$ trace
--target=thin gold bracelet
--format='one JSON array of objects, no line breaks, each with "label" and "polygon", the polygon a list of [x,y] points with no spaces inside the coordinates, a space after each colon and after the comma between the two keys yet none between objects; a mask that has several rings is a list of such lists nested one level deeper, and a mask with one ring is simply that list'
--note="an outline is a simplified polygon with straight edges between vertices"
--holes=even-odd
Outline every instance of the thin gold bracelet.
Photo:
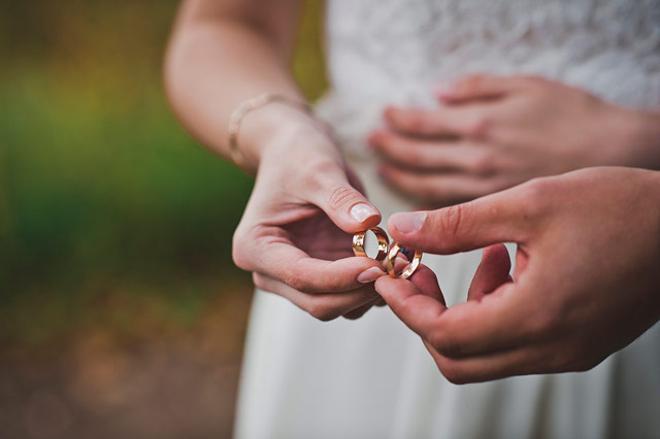
[{"label": "thin gold bracelet", "polygon": [[230,118],[228,126],[228,141],[230,157],[236,164],[240,165],[244,164],[245,157],[240,148],[238,140],[241,124],[246,115],[251,112],[272,103],[281,103],[300,110],[311,115],[313,112],[311,106],[304,102],[276,93],[264,93],[264,94],[251,98],[243,102],[235,109]]}]

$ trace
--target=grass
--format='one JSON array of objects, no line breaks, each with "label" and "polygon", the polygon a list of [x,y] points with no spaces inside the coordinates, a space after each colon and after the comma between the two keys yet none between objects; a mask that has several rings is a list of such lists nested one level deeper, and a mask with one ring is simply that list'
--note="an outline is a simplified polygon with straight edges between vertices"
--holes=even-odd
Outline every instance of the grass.
[{"label": "grass", "polygon": [[[38,0],[34,5],[4,4],[0,32],[9,36],[0,41],[0,56],[9,61],[0,75],[0,285],[0,340],[16,343],[46,343],[89,319],[102,319],[103,309],[94,312],[90,304],[108,295],[120,295],[130,310],[132,303],[161,302],[152,308],[165,320],[177,325],[194,320],[206,302],[236,280],[247,281],[231,264],[230,255],[231,236],[249,194],[252,181],[240,171],[203,149],[180,128],[166,104],[160,82],[160,63],[176,2],[154,0],[145,2],[85,2],[50,3]],[[304,91],[311,97],[317,97],[325,86],[317,20],[321,5],[317,2],[308,2],[294,69]],[[111,325],[131,327],[135,314],[124,319],[109,319]]]}]

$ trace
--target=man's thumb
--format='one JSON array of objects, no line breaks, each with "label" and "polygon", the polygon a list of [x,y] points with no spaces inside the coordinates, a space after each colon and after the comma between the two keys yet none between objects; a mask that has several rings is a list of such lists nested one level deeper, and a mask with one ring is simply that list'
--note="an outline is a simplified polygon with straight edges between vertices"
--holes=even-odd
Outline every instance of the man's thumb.
[{"label": "man's thumb", "polygon": [[449,254],[476,249],[497,243],[515,241],[519,237],[520,213],[515,210],[517,203],[512,199],[500,196],[490,196],[470,202],[432,211],[424,211],[394,214],[390,219],[388,225],[389,232],[397,242],[404,246],[439,254]]}]

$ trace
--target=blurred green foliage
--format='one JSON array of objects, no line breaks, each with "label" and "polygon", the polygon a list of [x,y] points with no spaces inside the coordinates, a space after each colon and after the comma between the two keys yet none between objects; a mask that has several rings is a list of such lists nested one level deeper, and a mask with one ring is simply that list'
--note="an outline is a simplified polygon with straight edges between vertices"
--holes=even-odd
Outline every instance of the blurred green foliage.
[{"label": "blurred green foliage", "polygon": [[[230,261],[231,235],[250,191],[251,179],[202,148],[181,129],[167,106],[161,86],[161,60],[177,4],[175,0],[115,1],[64,1],[34,0],[29,2],[1,1],[0,11],[0,277],[0,338],[35,337],[41,340],[79,320],[96,296],[115,290],[129,295],[152,294],[162,298],[178,315],[193,316],[206,296],[217,294],[225,278],[238,276]],[[309,1],[294,70],[306,94],[317,97],[325,85],[317,21],[321,3]]]}]

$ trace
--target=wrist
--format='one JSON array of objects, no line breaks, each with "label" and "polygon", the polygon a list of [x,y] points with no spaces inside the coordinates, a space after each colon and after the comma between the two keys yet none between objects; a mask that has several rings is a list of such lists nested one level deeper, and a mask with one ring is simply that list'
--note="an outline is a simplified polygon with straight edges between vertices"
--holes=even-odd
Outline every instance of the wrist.
[{"label": "wrist", "polygon": [[240,134],[240,153],[242,157],[242,165],[252,171],[256,171],[266,156],[272,156],[277,160],[282,160],[288,157],[295,157],[295,162],[301,162],[302,157],[310,153],[314,153],[332,157],[337,160],[341,161],[341,156],[324,124],[302,108],[298,108],[285,102],[273,102],[261,108],[257,109],[245,117]]},{"label": "wrist", "polygon": [[308,121],[307,123],[295,124],[279,127],[269,138],[265,138],[254,148],[258,159],[257,170],[267,163],[275,163],[281,166],[288,164],[298,168],[305,168],[316,167],[318,163],[343,167],[345,163],[341,152],[330,134],[317,124]]}]

